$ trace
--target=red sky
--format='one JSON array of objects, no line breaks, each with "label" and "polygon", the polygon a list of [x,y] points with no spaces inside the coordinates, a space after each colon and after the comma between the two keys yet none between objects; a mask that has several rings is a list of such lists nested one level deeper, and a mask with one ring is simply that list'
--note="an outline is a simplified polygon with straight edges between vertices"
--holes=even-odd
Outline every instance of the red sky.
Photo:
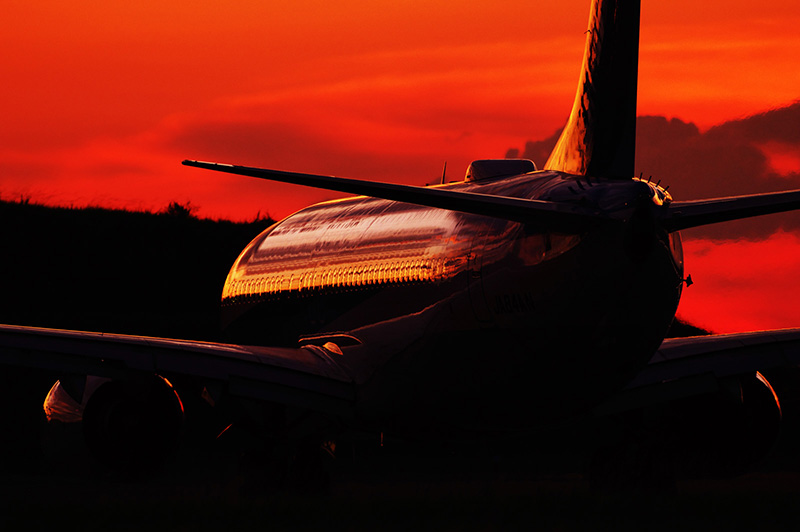
[{"label": "red sky", "polygon": [[[574,96],[590,0],[465,2],[412,0],[392,3],[365,1],[226,2],[148,1],[120,4],[87,0],[23,2],[12,0],[4,5],[1,66],[0,197],[8,200],[24,196],[41,203],[160,209],[172,201],[192,201],[201,216],[246,219],[265,212],[280,218],[309,203],[332,197],[329,193],[182,168],[181,159],[192,158],[416,184],[434,180],[446,159],[451,177],[460,174],[471,159],[502,157],[506,151],[549,136],[565,121]],[[754,10],[752,1],[643,0],[639,114],[675,117],[705,130],[724,122],[791,104],[800,97],[800,10],[796,0],[765,0]],[[685,292],[681,315],[719,331],[800,325],[800,312],[785,294],[800,294],[785,267],[800,247],[792,232],[750,240],[749,247],[729,241],[687,239],[687,269],[698,283]],[[780,175],[800,174],[799,145],[772,139],[760,145]],[[731,257],[776,256],[783,270],[771,263],[753,268]],[[761,311],[755,301],[784,303],[773,312]]]}]

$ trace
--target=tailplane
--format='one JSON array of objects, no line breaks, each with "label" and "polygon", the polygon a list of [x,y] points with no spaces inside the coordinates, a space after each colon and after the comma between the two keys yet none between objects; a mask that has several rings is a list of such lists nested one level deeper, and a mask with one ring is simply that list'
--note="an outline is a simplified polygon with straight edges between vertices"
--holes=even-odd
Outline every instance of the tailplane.
[{"label": "tailplane", "polygon": [[568,121],[554,149],[545,165],[545,169],[595,177],[630,178],[634,173],[640,10],[640,0],[593,0],[582,69],[575,101]]}]

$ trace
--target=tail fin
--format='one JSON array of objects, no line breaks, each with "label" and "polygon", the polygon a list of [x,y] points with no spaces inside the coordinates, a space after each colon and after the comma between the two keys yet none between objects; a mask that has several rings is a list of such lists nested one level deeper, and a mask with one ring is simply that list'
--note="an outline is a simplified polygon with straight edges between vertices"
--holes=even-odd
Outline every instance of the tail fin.
[{"label": "tail fin", "polygon": [[593,0],[590,12],[590,19],[582,70],[575,100],[569,119],[554,149],[545,165],[546,169],[596,177],[633,177],[634,170],[640,7],[640,0]]}]

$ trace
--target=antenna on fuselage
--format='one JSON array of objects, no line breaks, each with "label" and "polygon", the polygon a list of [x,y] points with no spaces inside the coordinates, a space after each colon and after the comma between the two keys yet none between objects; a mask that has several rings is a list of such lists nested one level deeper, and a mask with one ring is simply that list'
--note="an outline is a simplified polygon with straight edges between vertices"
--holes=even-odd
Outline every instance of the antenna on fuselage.
[{"label": "antenna on fuselage", "polygon": [[446,182],[446,175],[447,161],[445,161],[444,164],[441,181],[441,183],[443,186]]}]

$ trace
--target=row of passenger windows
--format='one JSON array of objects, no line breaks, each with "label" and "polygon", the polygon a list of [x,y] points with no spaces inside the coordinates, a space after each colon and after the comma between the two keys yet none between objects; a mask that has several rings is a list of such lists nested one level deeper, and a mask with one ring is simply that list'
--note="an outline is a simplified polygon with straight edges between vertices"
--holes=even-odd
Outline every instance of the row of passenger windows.
[{"label": "row of passenger windows", "polygon": [[260,295],[269,295],[289,292],[362,287],[394,283],[423,282],[441,279],[445,273],[445,265],[443,259],[420,259],[412,261],[369,263],[336,267],[334,266],[318,270],[302,270],[294,272],[276,272],[255,277],[232,281],[226,284],[223,293],[223,300],[235,297],[255,298]]}]

